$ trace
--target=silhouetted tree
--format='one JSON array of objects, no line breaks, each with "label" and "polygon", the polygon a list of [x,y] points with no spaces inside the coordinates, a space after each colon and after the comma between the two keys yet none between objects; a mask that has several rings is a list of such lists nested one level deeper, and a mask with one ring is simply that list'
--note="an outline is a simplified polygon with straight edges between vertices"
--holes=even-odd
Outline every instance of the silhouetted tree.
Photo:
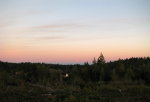
[{"label": "silhouetted tree", "polygon": [[92,60],[93,65],[97,64],[97,62],[94,56],[93,62]]},{"label": "silhouetted tree", "polygon": [[102,53],[101,53],[99,57],[98,56],[97,64],[101,65],[104,64],[105,64],[105,59]]}]

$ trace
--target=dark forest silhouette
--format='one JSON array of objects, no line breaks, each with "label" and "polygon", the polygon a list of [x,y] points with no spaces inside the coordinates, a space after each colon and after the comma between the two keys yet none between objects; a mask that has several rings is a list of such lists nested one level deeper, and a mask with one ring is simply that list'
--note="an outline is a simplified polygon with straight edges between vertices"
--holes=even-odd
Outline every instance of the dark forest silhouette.
[{"label": "dark forest silhouette", "polygon": [[150,102],[150,57],[138,58],[120,59],[116,61],[112,62],[106,62],[104,57],[102,53],[97,59],[93,58],[93,62],[90,66],[87,62],[83,65],[63,65],[55,64],[33,63],[16,63],[0,62],[0,102],[10,102],[8,101],[17,102],[100,102]]}]

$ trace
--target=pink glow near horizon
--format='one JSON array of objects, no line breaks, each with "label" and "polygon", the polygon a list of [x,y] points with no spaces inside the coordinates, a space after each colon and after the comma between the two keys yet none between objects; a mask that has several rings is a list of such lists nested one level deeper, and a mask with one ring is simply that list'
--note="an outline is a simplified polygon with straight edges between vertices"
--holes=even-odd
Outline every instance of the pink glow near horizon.
[{"label": "pink glow near horizon", "polygon": [[[82,49],[76,50],[72,48],[73,49],[68,50],[54,49],[56,50],[47,49],[46,51],[38,49],[34,49],[26,50],[26,51],[23,49],[18,50],[14,49],[15,50],[10,49],[6,51],[2,52],[1,51],[1,55],[2,61],[17,62],[38,62],[55,63],[62,63],[66,64],[71,63],[82,63],[87,62],[91,63],[94,57],[97,59],[100,54],[100,52],[98,51],[94,51],[94,49],[90,50],[91,49]],[[128,51],[116,51],[110,50],[110,53],[109,51],[105,52],[107,51],[101,52],[103,53],[106,60],[107,61],[112,61],[120,59],[118,58],[125,59],[123,58],[138,57],[147,57],[148,53],[149,52],[143,52],[143,53],[140,51],[132,51],[134,52]]]}]

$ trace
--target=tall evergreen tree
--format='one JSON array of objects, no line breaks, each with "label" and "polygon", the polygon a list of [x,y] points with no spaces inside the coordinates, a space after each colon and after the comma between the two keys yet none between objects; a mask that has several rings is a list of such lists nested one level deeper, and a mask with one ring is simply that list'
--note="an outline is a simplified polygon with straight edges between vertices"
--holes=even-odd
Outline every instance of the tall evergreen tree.
[{"label": "tall evergreen tree", "polygon": [[97,64],[101,64],[99,65],[104,64],[105,64],[105,59],[102,53],[101,53],[99,57],[98,56]]}]

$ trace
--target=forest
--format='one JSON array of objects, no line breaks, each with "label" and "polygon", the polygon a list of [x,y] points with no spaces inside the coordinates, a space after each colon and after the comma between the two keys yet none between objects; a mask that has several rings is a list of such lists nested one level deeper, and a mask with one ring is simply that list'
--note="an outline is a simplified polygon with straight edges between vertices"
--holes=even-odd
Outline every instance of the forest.
[{"label": "forest", "polygon": [[13,63],[0,61],[0,102],[150,102],[150,57],[137,58],[120,59],[116,61],[110,62],[106,62],[102,53],[96,60],[94,57],[92,64],[86,62],[82,65],[78,64],[70,65],[50,64],[40,63],[32,63],[28,62],[20,63]]}]

